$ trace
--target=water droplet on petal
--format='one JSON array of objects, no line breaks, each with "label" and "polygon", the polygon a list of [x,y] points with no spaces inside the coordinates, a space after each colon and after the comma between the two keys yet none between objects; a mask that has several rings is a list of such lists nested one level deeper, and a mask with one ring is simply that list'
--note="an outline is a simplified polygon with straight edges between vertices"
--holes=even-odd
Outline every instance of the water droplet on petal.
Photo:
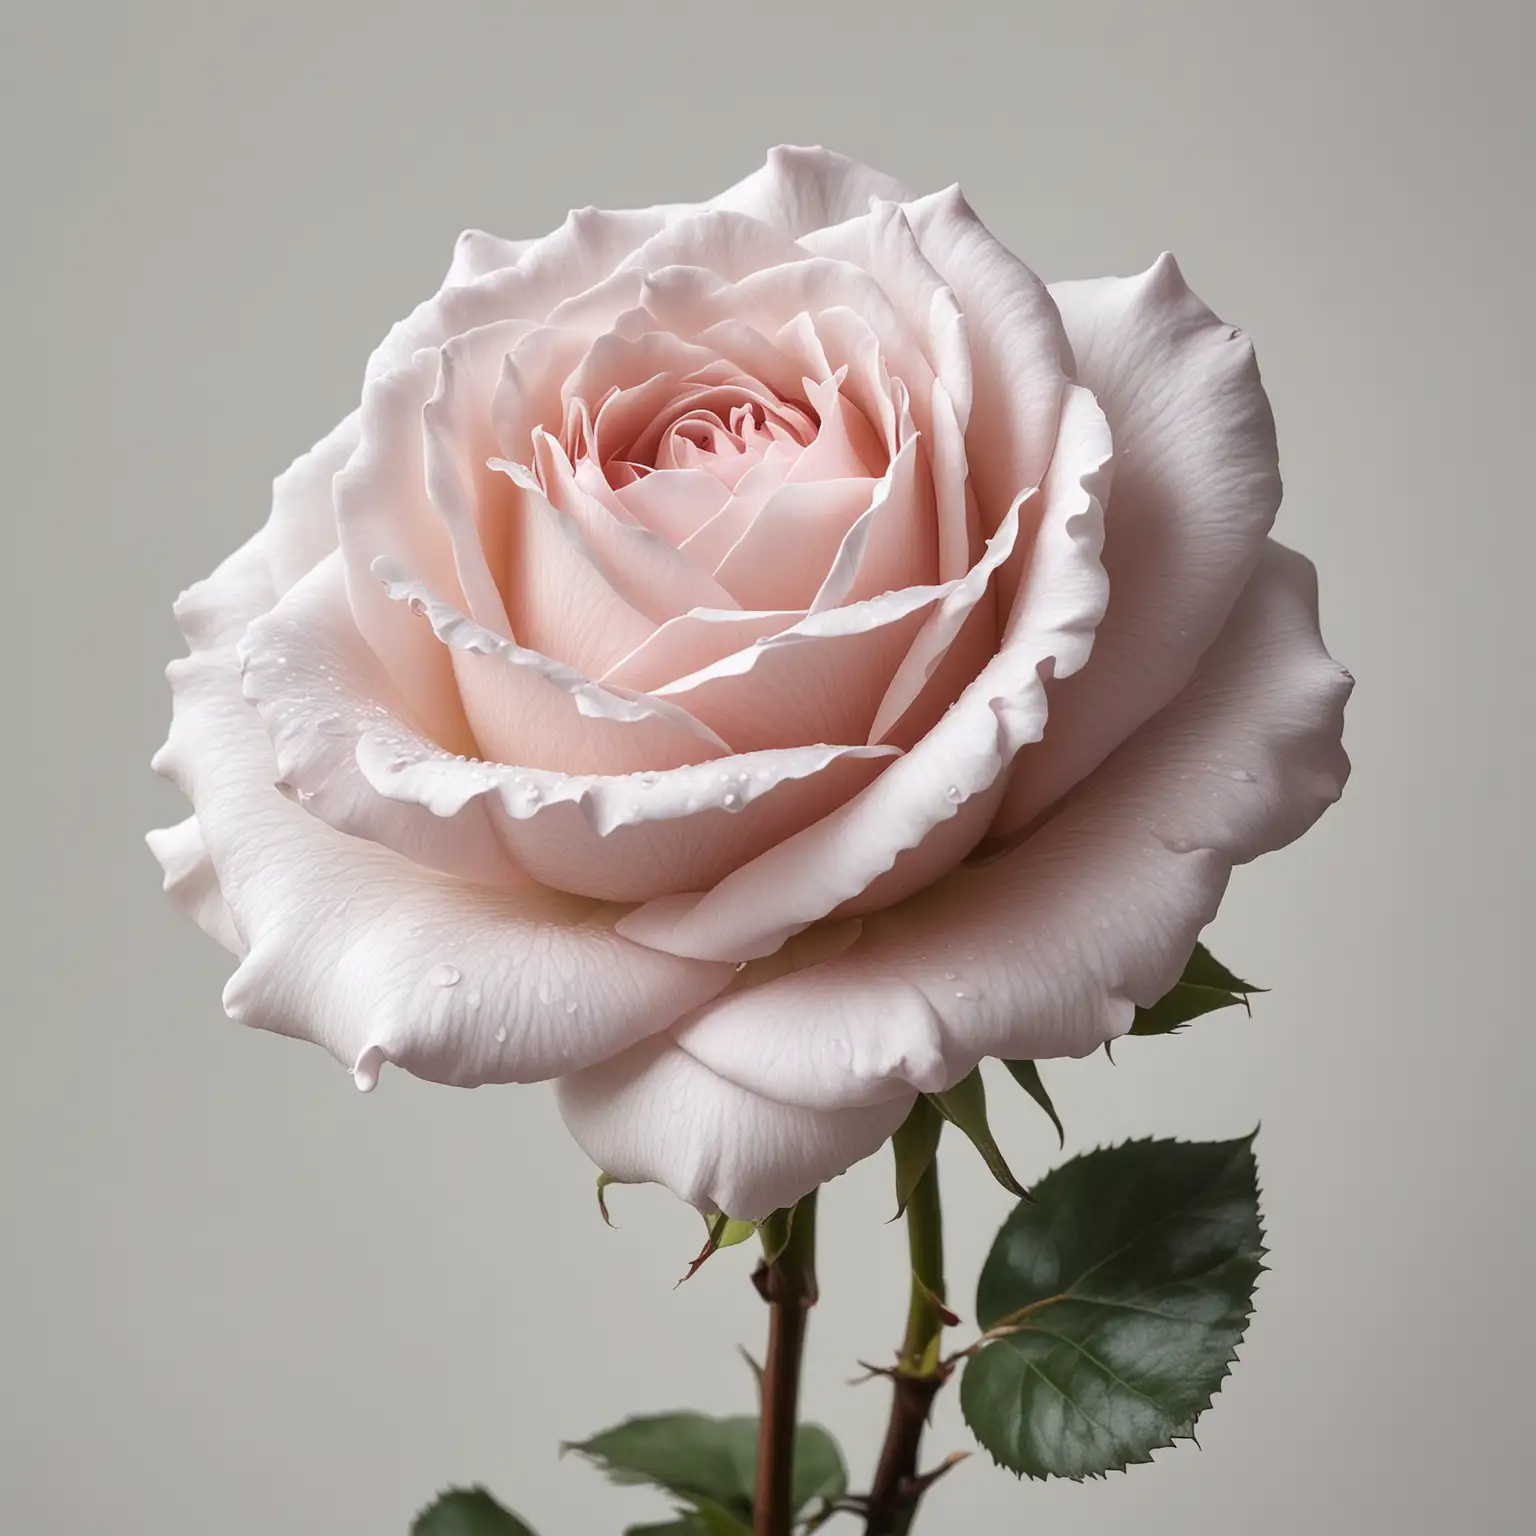
[{"label": "water droplet on petal", "polygon": [[944,973],[944,979],[948,981],[953,981],[957,979],[957,973],[953,970],[946,970]]},{"label": "water droplet on petal", "polygon": [[946,798],[953,803],[958,803],[963,797],[961,789],[956,785],[950,785],[946,790]]},{"label": "water droplet on petal", "polygon": [[565,1006],[565,1010],[568,1015],[574,1015],[579,1011],[580,1005],[579,1000],[572,998],[567,1000]]},{"label": "water droplet on petal", "polygon": [[494,1032],[494,1038],[498,1044],[505,1043],[508,1037],[508,1031],[505,1025],[499,1025]]},{"label": "water droplet on petal", "polygon": [[1246,770],[1239,769],[1230,771],[1230,778],[1235,781],[1243,783],[1252,783],[1256,782],[1256,775]]},{"label": "water droplet on petal", "polygon": [[727,810],[733,810],[738,808],[741,803],[739,795],[734,792],[730,792],[724,795],[722,803]]},{"label": "water droplet on petal", "polygon": [[969,982],[962,981],[955,987],[955,997],[960,1000],[967,1001],[976,1001],[981,995],[979,989]]},{"label": "water droplet on petal", "polygon": [[428,979],[432,984],[442,987],[451,987],[457,985],[462,978],[462,974],[458,967],[445,963],[436,966],[429,972]]}]

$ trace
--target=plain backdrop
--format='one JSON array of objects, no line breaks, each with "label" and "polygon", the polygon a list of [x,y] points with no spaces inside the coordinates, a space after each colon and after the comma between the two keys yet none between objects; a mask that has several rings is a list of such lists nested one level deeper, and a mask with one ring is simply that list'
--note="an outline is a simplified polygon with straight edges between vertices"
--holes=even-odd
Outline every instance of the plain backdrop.
[{"label": "plain backdrop", "polygon": [[[1531,1043],[1531,511],[1532,21],[1519,0],[1039,0],[1029,4],[357,3],[8,5],[4,552],[4,1058],[0,1073],[0,1528],[17,1536],[390,1536],[443,1483],[482,1478],[548,1536],[599,1536],[666,1509],[652,1494],[614,1488],[556,1446],[640,1409],[749,1410],[753,1390],[735,1345],[759,1347],[764,1319],[737,1249],[676,1290],[699,1220],[658,1189],[615,1191],[610,1232],[546,1088],[452,1091],[393,1074],[367,1099],[323,1052],[230,1025],[217,1003],[229,960],[165,902],[141,833],[183,811],[146,765],[170,712],[161,668],[180,648],[168,605],[264,519],[270,478],[352,406],[370,346],[439,281],[461,226],[536,235],[573,207],[703,197],[751,170],[774,141],[825,142],[930,189],[958,179],[990,226],[1047,278],[1137,271],[1171,247],[1198,293],[1254,336],[1278,417],[1287,490],[1280,531],[1320,565],[1327,639],[1360,679],[1347,733],[1357,771],[1345,799],[1303,843],[1238,875],[1212,941],[1228,964],[1272,988],[1254,1011],[1047,1071],[1076,1150],[1132,1134],[1239,1135],[1258,1123],[1272,1264],[1240,1362],[1192,1444],[1103,1482],[1022,1486],[978,1456],[934,1492],[921,1529],[943,1533],[1482,1533],[1523,1529],[1532,1430]],[[903,1245],[883,1156],[829,1188],[805,1411],[836,1429],[865,1482],[887,1406],[884,1385],[847,1386],[857,1360],[890,1357],[903,1310]],[[962,1314],[1007,1199],[963,1144],[944,1153],[952,1287]],[[1017,1168],[1035,1177],[1058,1156],[1048,1126],[1019,1098],[999,1126]],[[969,1443],[950,1392],[928,1442],[932,1457]]]}]

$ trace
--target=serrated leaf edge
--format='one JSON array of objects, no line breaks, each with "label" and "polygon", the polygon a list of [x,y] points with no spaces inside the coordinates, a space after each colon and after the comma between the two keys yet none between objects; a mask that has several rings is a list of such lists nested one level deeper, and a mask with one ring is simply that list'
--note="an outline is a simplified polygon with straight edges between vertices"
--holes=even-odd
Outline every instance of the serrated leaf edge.
[{"label": "serrated leaf edge", "polygon": [[[1255,1159],[1255,1215],[1258,1239],[1256,1250],[1257,1269],[1242,1320],[1243,1325],[1229,1353],[1222,1362],[1208,1396],[1191,1412],[1185,1429],[1172,1433],[1166,1441],[1149,1447],[1145,1453],[1131,1455],[1096,1472],[1077,1475],[1051,1473],[1041,1474],[1007,1464],[982,1440],[969,1419],[962,1382],[960,1401],[963,1419],[978,1444],[996,1466],[1016,1476],[1035,1482],[1062,1480],[1076,1483],[1107,1479],[1110,1473],[1125,1473],[1133,1466],[1153,1463],[1157,1452],[1174,1447],[1183,1440],[1195,1441],[1194,1428],[1202,1416],[1209,1411],[1236,1364],[1254,1316],[1260,1279],[1271,1270],[1262,1260],[1270,1253],[1265,1244],[1263,1188]],[[1099,1145],[1071,1160],[1091,1156],[1094,1152],[1119,1150],[1126,1147],[1167,1142],[1184,1146],[1198,1146],[1212,1143],[1177,1138],[1148,1136]],[[1257,1126],[1246,1137],[1230,1138],[1226,1145],[1253,1145],[1261,1127]],[[1064,1294],[1048,1299],[1040,1305],[1071,1298]]]}]

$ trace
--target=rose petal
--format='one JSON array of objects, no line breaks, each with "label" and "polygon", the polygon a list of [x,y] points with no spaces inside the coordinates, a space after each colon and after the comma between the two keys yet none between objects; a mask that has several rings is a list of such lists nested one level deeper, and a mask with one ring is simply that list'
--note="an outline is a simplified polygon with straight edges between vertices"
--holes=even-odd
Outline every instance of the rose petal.
[{"label": "rose petal", "polygon": [[875,276],[897,310],[907,317],[934,373],[949,394],[962,432],[969,421],[972,395],[972,369],[966,319],[952,288],[946,283],[924,253],[901,205],[893,202],[878,202],[860,217],[804,235],[802,245],[810,252],[853,264]]},{"label": "rose petal", "polygon": [[845,536],[872,502],[878,482],[861,478],[818,481],[812,484],[784,483],[769,496],[759,512],[714,570],[714,577],[744,609],[809,608]]},{"label": "rose petal", "polygon": [[273,481],[273,498],[264,540],[277,592],[281,595],[337,547],[336,518],[332,483],[357,448],[360,430],[360,412],[356,410]]},{"label": "rose petal", "polygon": [[[561,448],[545,433],[537,438],[535,458],[552,508],[566,521],[567,535],[575,534],[584,559],[601,574],[607,586],[631,609],[655,626],[695,607],[728,609],[735,606],[734,599],[717,581],[679,553],[672,543],[650,528],[618,520],[599,499],[589,494],[580,484]],[[494,467],[515,477],[515,466],[494,460]],[[538,567],[527,565],[530,576],[537,577]]]},{"label": "rose petal", "polygon": [[[422,410],[425,493],[441,519],[450,537],[458,586],[475,621],[505,637],[511,636],[508,615],[492,570],[504,570],[510,557],[507,535],[514,500],[503,478],[490,471],[486,463],[497,447],[491,406],[508,354],[527,332],[525,322],[510,322],[484,327],[451,340],[441,349],[438,388]],[[414,488],[401,485],[396,496],[414,495]]]},{"label": "rose petal", "polygon": [[449,270],[444,280],[444,286],[460,286],[517,264],[526,253],[539,243],[537,239],[509,240],[475,229],[462,231],[457,240]]},{"label": "rose petal", "polygon": [[1280,487],[1273,421],[1248,338],[1218,320],[1188,289],[1173,259],[1166,256],[1139,278],[1063,284],[1053,287],[1077,355],[1080,379],[1099,396],[1115,436],[1115,487],[1106,516],[1105,562],[1114,596],[1095,646],[1094,662],[1077,680],[1051,688],[1051,723],[1044,740],[1024,755],[993,830],[999,836],[1023,828],[1181,690],[1223,623],[1256,562],[1279,505]]},{"label": "rose petal", "polygon": [[797,239],[824,226],[837,224],[866,211],[874,199],[903,201],[909,194],[899,181],[825,148],[779,145],[770,151],[765,166],[710,200],[709,207],[743,212]]},{"label": "rose petal", "polygon": [[405,569],[380,561],[375,571],[390,597],[424,618],[447,651],[481,755],[521,767],[542,767],[566,773],[623,773],[702,762],[729,752],[727,744],[681,708],[646,695],[600,685],[592,677],[542,652],[510,642],[474,623]]},{"label": "rose petal", "polygon": [[[625,600],[612,584],[573,519],[552,504],[537,485],[524,481],[517,486],[509,545],[509,564],[503,579],[516,643],[596,678],[653,633],[655,623]],[[513,468],[498,460],[498,469]]]},{"label": "rose petal", "polygon": [[548,887],[611,901],[633,902],[712,885],[728,872],[823,816],[868,784],[896,754],[896,748],[819,746],[719,757],[705,764],[617,775],[567,774],[452,758],[422,738],[374,729],[358,734],[358,765],[377,794],[424,807],[451,823],[484,814],[520,869]]},{"label": "rose petal", "polygon": [[498,269],[463,284],[449,283],[394,326],[370,359],[366,370],[369,379],[406,367],[420,349],[441,347],[449,338],[490,323],[512,319],[545,321],[558,304],[583,293],[610,276],[624,258],[667,225],[668,209],[608,211],[589,208],[572,211],[559,229],[536,241],[520,254],[517,265]]},{"label": "rose petal", "polygon": [[811,603],[812,613],[909,587],[934,584],[939,570],[932,479],[919,437],[911,433],[875,487],[868,506],[847,531]]},{"label": "rose petal", "polygon": [[440,352],[422,351],[402,370],[379,375],[364,386],[359,446],[334,482],[337,529],[346,569],[349,598],[357,628],[379,658],[415,716],[441,744],[453,750],[471,750],[472,738],[455,686],[451,658],[404,605],[391,603],[373,573],[373,564],[382,557],[420,573],[435,590],[461,598],[450,539],[440,519],[425,499],[422,412],[438,385]]},{"label": "rose petal", "polygon": [[[852,340],[862,331],[873,332],[892,377],[901,378],[916,404],[926,407],[935,376],[905,317],[898,312],[876,280],[853,264],[811,255],[802,260],[757,272],[732,285],[698,267],[671,267],[647,276],[641,298],[655,324],[691,339],[724,320],[735,320],[773,338],[782,351],[792,344],[795,332],[788,329],[804,314],[818,331],[823,313],[845,313],[860,323],[855,327],[839,325],[820,338],[821,366],[813,355],[805,358],[805,370],[814,378],[826,378],[851,359],[842,348],[828,350],[827,341]],[[917,411],[919,429],[926,430],[928,423]]]},{"label": "rose petal", "polygon": [[652,696],[678,704],[741,752],[801,745],[865,741],[890,678],[945,589],[937,587],[913,587],[807,616],[780,631],[677,680],[651,690]]},{"label": "rose petal", "polygon": [[1072,391],[1073,408],[1062,415],[1060,444],[1039,497],[1021,496],[1008,516],[1016,519],[1026,499],[1040,506],[1028,581],[1020,596],[1012,631],[1001,650],[927,735],[863,792],[828,817],[732,874],[703,896],[669,898],[647,904],[622,920],[622,932],[673,952],[742,960],[772,952],[787,936],[866,894],[891,902],[937,879],[981,837],[993,813],[1013,758],[1045,725],[1044,675],[1067,675],[1085,662],[1108,594],[1098,555],[1103,533],[1101,496],[1107,488],[1108,442],[1102,416],[1085,390]]},{"label": "rose petal", "polygon": [[696,609],[663,623],[635,651],[611,668],[599,681],[646,693],[705,668],[757,642],[783,632],[806,616],[802,610],[757,611]]},{"label": "rose petal", "polygon": [[235,646],[246,625],[270,607],[275,597],[260,535],[184,596],[177,611],[193,653],[169,668],[176,703],[171,735],[154,764],[189,795],[233,920],[250,947],[225,992],[226,1008],[236,1020],[319,1042],[357,1069],[360,1086],[369,1086],[382,1060],[394,1061],[419,1076],[457,1084],[536,1080],[578,1069],[655,1033],[729,983],[731,968],[684,962],[627,943],[613,933],[611,915],[585,901],[538,890],[492,891],[426,871],[390,851],[341,834],[271,787],[277,769],[258,713],[242,694]]},{"label": "rose petal", "polygon": [[[455,757],[412,730],[371,651],[350,626],[337,556],[249,627],[242,644],[246,695],[256,703],[275,745],[280,782],[299,804],[341,831],[391,847],[421,864],[489,886],[521,885],[533,876],[553,887],[608,900],[634,900],[705,885],[821,816],[868,783],[895,752],[893,748],[826,748],[722,758],[701,768],[614,776],[571,775]],[[578,715],[577,729],[591,728],[568,693],[560,695],[566,709]]]},{"label": "rose petal", "polygon": [[[745,474],[720,508],[679,545],[680,552],[702,569],[714,572],[753,525],[770,497],[783,485],[801,450],[787,443],[775,443],[767,450],[762,459]],[[662,486],[660,495],[669,494],[668,488]],[[646,476],[647,482],[658,477]]]},{"label": "rose petal", "polygon": [[163,887],[179,911],[191,918],[207,934],[236,956],[243,956],[247,948],[220,889],[217,873],[208,854],[195,814],[168,828],[153,830],[146,835],[147,844],[161,865],[165,876]]},{"label": "rose petal", "polygon": [[596,1165],[621,1182],[659,1182],[702,1211],[722,1211],[739,1220],[757,1220],[783,1208],[879,1149],[909,1113],[914,1094],[897,1094],[881,1104],[829,1113],[796,1109],[749,1093],[717,1076],[662,1036],[594,1067],[562,1078],[558,1089],[561,1114],[571,1134]]},{"label": "rose petal", "polygon": [[1085,1054],[1129,1028],[1137,1005],[1150,1005],[1176,981],[1200,930],[1213,918],[1233,867],[1299,837],[1340,794],[1349,769],[1339,740],[1350,679],[1327,655],[1318,634],[1313,570],[1302,557],[1271,543],[1226,628],[1183,695],[1112,756],[1024,846],[992,863],[957,871],[918,898],[865,920],[860,942],[840,957],[753,990],[723,996],[676,1033],[687,1051],[713,1070],[759,1094],[824,1109],[882,1101],[901,1086],[939,1092],[988,1055],[1026,1059]]},{"label": "rose petal", "polygon": [[[660,470],[637,479],[617,492],[618,499],[636,521],[680,549],[727,505],[732,493],[720,480],[700,470]],[[710,570],[715,562],[693,561],[696,569]]]},{"label": "rose petal", "polygon": [[447,824],[421,807],[381,798],[363,776],[354,755],[359,736],[410,718],[405,701],[352,623],[340,553],[332,555],[249,626],[239,646],[245,696],[258,708],[275,752],[278,785],[307,810],[342,831],[388,847],[417,863],[493,887],[523,884],[527,879],[505,852],[482,808]]},{"label": "rose petal", "polygon": [[735,281],[761,269],[797,259],[804,254],[781,228],[745,212],[716,205],[682,215],[624,259],[620,269],[646,273],[677,265],[696,266],[715,272],[727,281]]},{"label": "rose petal", "polygon": [[951,288],[964,314],[972,367],[972,405],[968,420],[962,415],[967,443],[973,446],[970,469],[981,505],[983,531],[990,533],[1019,492],[1039,483],[1051,459],[1065,387],[1071,377],[1072,355],[1056,308],[1041,281],[990,234],[955,187],[909,204],[904,211],[924,255]]}]

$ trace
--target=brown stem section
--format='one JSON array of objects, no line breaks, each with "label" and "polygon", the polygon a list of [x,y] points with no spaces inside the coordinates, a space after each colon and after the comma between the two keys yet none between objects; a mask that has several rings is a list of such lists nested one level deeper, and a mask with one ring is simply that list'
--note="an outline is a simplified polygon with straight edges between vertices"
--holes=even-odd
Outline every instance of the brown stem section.
[{"label": "brown stem section", "polygon": [[800,1377],[809,1310],[818,1298],[814,1261],[816,1198],[815,1191],[784,1216],[790,1224],[787,1239],[779,1246],[769,1223],[765,1225],[765,1242],[780,1247],[775,1257],[760,1266],[753,1279],[770,1310],[769,1339],[761,1386],[761,1411],[754,1510],[754,1536],[789,1536],[793,1516],[792,1485]]},{"label": "brown stem section", "polygon": [[945,1381],[941,1375],[919,1378],[897,1373],[894,1378],[894,1393],[891,1415],[866,1510],[866,1536],[903,1536],[909,1529],[917,1507],[918,1452],[934,1398]]}]

